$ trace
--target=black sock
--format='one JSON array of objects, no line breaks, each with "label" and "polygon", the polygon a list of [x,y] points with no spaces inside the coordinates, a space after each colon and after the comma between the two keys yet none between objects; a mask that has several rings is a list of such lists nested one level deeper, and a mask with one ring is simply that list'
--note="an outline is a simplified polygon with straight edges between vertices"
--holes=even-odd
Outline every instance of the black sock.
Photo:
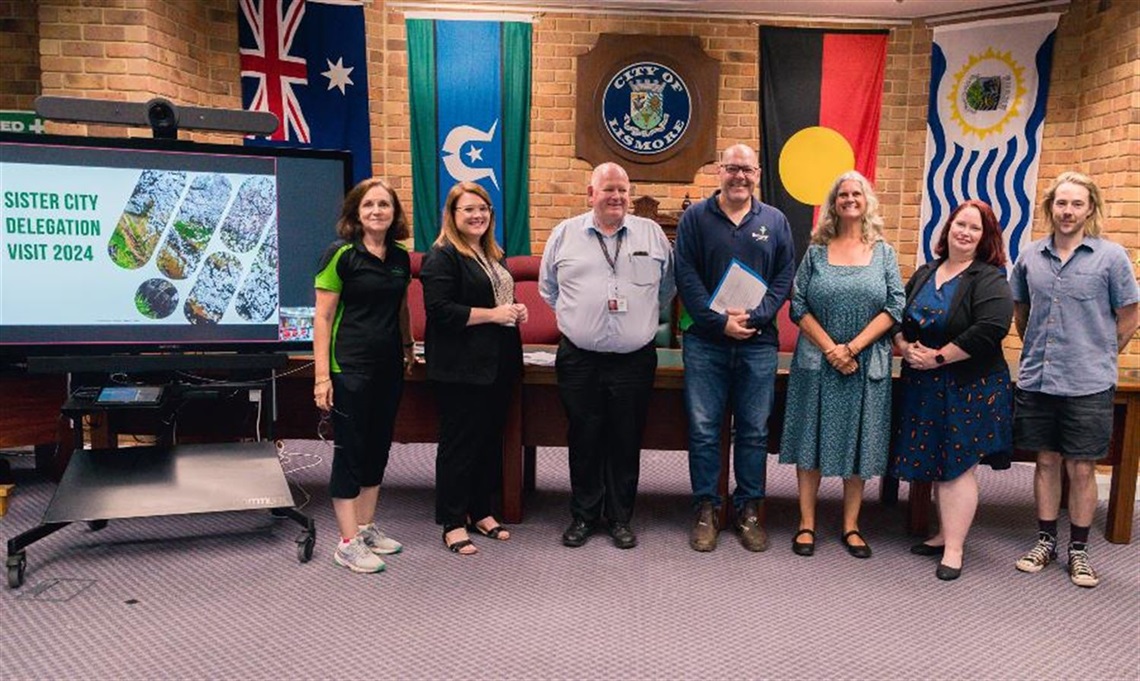
[{"label": "black sock", "polygon": [[1088,539],[1090,530],[1090,526],[1082,526],[1070,525],[1070,550],[1076,550],[1083,551],[1087,550]]},{"label": "black sock", "polygon": [[1055,544],[1056,542],[1058,521],[1056,519],[1050,520],[1046,520],[1038,519],[1039,532],[1048,536]]}]

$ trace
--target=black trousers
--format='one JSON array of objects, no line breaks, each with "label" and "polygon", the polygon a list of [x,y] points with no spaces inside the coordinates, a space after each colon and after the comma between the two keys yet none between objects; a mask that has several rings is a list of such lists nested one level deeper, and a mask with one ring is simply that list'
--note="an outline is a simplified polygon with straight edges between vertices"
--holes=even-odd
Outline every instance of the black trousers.
[{"label": "black trousers", "polygon": [[652,344],[630,353],[603,353],[584,350],[563,339],[558,348],[556,364],[559,391],[569,422],[569,463],[572,492],[571,511],[574,518],[593,524],[605,520],[611,523],[628,523],[632,516],[639,477],[641,444],[657,362],[656,350]]},{"label": "black trousers", "polygon": [[394,361],[384,362],[371,373],[332,373],[333,399],[332,421],[334,433],[334,452],[329,485],[330,497],[340,499],[352,499],[358,497],[361,487],[377,486],[381,483],[388,461],[394,430],[394,424],[404,383],[403,365],[401,358]]},{"label": "black trousers", "polygon": [[468,520],[474,522],[493,513],[493,506],[501,486],[503,434],[511,393],[518,376],[518,371],[504,367],[491,385],[434,382],[433,386],[439,411],[439,435],[436,463],[436,498],[435,521],[446,529],[466,525]]}]

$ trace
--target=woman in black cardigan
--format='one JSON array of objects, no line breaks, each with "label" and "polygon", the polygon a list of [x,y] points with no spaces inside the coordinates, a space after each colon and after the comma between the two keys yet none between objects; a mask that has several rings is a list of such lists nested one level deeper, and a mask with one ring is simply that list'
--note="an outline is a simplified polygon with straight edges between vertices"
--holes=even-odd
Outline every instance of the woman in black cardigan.
[{"label": "woman in black cardigan", "polygon": [[494,240],[494,219],[489,194],[477,184],[462,181],[451,189],[445,202],[440,235],[424,259],[421,274],[426,315],[425,349],[428,377],[435,390],[440,418],[436,467],[436,522],[443,526],[443,543],[456,554],[469,555],[478,552],[468,534],[469,529],[496,540],[508,540],[511,534],[496,521],[491,509],[501,478],[503,432],[512,388],[520,375],[522,363],[521,343],[517,324],[527,321],[527,308],[514,301],[513,280],[502,263],[504,253]]},{"label": "woman in black cardigan", "polygon": [[982,201],[970,200],[957,207],[947,219],[935,250],[938,259],[919,268],[906,285],[907,305],[894,340],[903,357],[902,390],[892,454],[892,475],[912,481],[933,481],[940,524],[939,534],[911,548],[912,553],[941,557],[935,576],[946,581],[960,576],[964,543],[977,506],[978,490],[975,472],[979,460],[997,468],[1008,468],[1012,439],[1012,386],[1001,343],[1009,331],[1013,310],[1011,294],[1003,269],[1005,258],[1001,230],[992,209]]}]

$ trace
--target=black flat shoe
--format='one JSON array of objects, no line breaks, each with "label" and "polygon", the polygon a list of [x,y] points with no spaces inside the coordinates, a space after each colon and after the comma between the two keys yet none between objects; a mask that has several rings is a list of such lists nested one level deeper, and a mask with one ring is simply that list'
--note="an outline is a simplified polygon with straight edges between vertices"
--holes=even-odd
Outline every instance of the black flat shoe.
[{"label": "black flat shoe", "polygon": [[[793,537],[793,542],[792,549],[795,554],[802,556],[810,556],[814,555],[815,543],[815,534],[813,530],[809,529],[802,529]],[[809,535],[811,542],[801,542],[797,539],[802,535]]]},{"label": "black flat shoe", "polygon": [[940,562],[936,570],[936,576],[939,580],[950,581],[957,579],[961,573],[961,568],[952,568]]},{"label": "black flat shoe", "polygon": [[571,547],[578,547],[583,546],[594,532],[594,528],[591,524],[579,519],[574,519],[564,532],[562,536],[562,542],[564,546]]},{"label": "black flat shoe", "polygon": [[910,547],[910,553],[915,555],[932,557],[934,556],[941,557],[944,553],[944,546],[936,546],[923,543],[918,543]]},{"label": "black flat shoe", "polygon": [[[849,554],[857,558],[865,559],[872,557],[872,551],[861,534],[859,530],[852,530],[842,534],[842,542]],[[854,536],[864,541],[862,546],[849,543],[848,538]]]}]

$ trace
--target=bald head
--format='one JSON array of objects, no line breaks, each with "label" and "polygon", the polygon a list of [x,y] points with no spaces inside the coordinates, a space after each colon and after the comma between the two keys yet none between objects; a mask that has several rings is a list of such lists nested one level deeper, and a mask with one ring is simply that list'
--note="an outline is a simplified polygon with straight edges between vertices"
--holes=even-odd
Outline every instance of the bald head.
[{"label": "bald head", "polygon": [[725,148],[721,154],[720,160],[721,164],[736,163],[743,161],[749,165],[758,166],[758,157],[754,149],[745,144],[736,144]]},{"label": "bald head", "polygon": [[593,171],[588,189],[588,201],[593,210],[596,225],[608,231],[615,230],[622,224],[629,207],[630,182],[626,171],[616,163],[608,162],[599,165]]},{"label": "bald head", "polygon": [[739,211],[750,205],[755,187],[760,174],[760,170],[756,153],[750,146],[743,144],[735,144],[727,148],[722,152],[718,169],[718,178],[721,188],[717,199],[722,208],[729,211]]},{"label": "bald head", "polygon": [[605,182],[611,179],[623,181],[628,184],[629,180],[627,173],[619,164],[611,162],[607,162],[601,164],[594,168],[591,177],[591,187],[596,190]]}]

